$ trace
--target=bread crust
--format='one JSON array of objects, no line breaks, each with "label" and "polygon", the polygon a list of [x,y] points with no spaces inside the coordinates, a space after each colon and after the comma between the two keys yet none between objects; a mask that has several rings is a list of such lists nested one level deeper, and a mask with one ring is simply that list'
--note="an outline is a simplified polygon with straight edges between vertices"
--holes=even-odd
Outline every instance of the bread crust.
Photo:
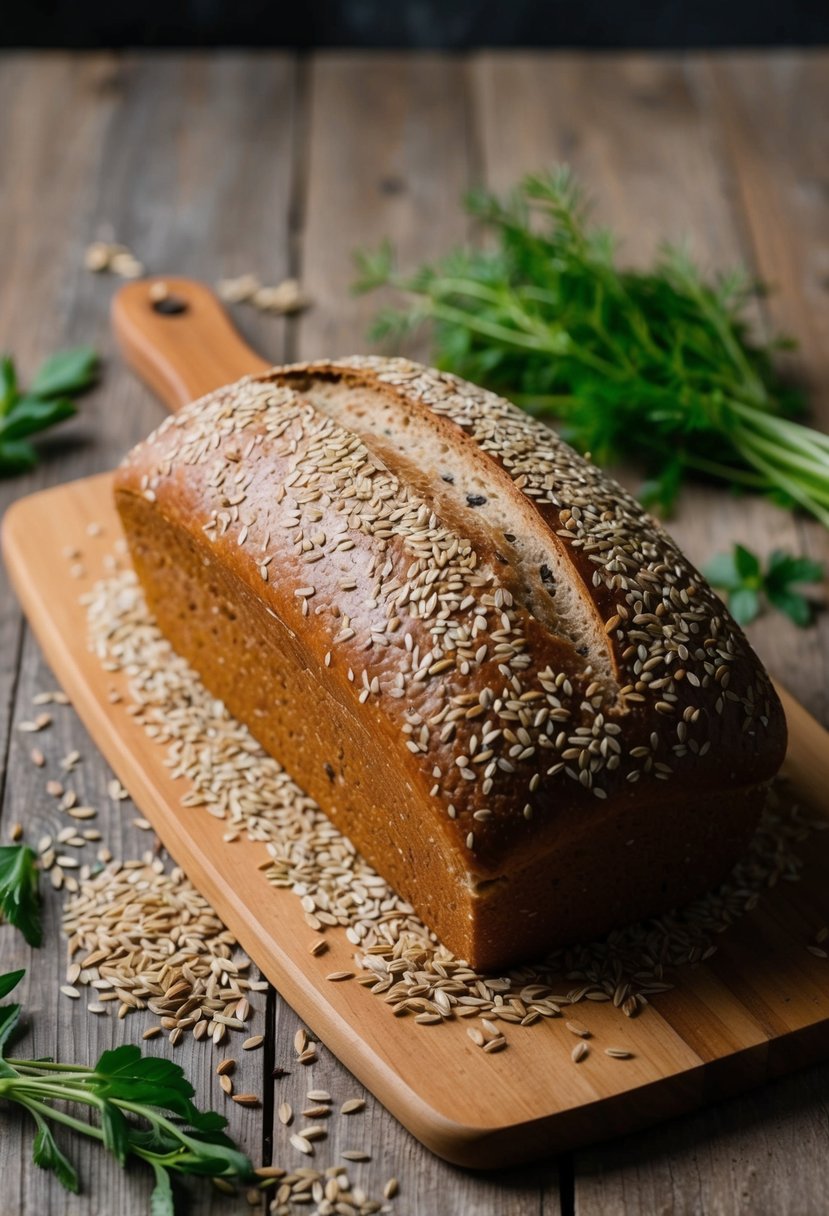
[{"label": "bread crust", "polygon": [[628,494],[544,427],[493,394],[408,361],[359,358],[276,369],[218,391],[170,418],[129,456],[116,477],[116,497],[138,572],[160,626],[200,675],[451,948],[477,966],[496,966],[681,902],[725,874],[754,827],[765,785],[783,761],[786,737],[782,710],[766,673],[723,606],[665,533]]}]

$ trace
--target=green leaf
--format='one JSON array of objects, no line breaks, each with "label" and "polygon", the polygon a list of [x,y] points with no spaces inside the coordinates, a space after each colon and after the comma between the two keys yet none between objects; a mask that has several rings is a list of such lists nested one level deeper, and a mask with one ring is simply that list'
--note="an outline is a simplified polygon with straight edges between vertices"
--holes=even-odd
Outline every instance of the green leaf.
[{"label": "green leaf", "polygon": [[760,614],[760,601],[757,592],[751,588],[741,587],[732,592],[729,597],[729,609],[736,622],[741,625],[750,624]]},{"label": "green leaf", "polygon": [[19,1022],[20,1008],[18,1004],[0,1006],[0,1055],[2,1055],[6,1044]]},{"label": "green leaf", "polygon": [[56,353],[45,360],[35,377],[29,389],[30,395],[43,399],[47,399],[80,393],[91,387],[97,377],[99,366],[99,357],[93,349],[86,345]]},{"label": "green leaf", "polygon": [[805,557],[789,555],[782,551],[776,550],[770,555],[766,580],[767,585],[781,587],[794,583],[804,583],[819,582],[823,580],[825,572],[822,563]]},{"label": "green leaf", "polygon": [[78,1175],[72,1164],[59,1148],[48,1125],[39,1113],[32,1111],[37,1123],[37,1130],[34,1141],[32,1157],[35,1164],[44,1169],[53,1171],[64,1188],[73,1193],[78,1193],[80,1188]]},{"label": "green leaf", "polygon": [[170,1112],[186,1120],[192,1127],[215,1132],[227,1125],[224,1117],[214,1112],[200,1112],[192,1102],[194,1091],[180,1066],[165,1058],[143,1056],[139,1048],[131,1043],[103,1053],[95,1067],[98,1094],[102,1097],[139,1103],[145,1103]]},{"label": "green leaf", "polygon": [[129,1126],[123,1113],[115,1106],[110,1103],[105,1103],[100,1112],[101,1126],[104,1136],[104,1144],[107,1149],[112,1152],[121,1166],[125,1165],[129,1149]]},{"label": "green leaf", "polygon": [[59,398],[52,400],[42,400],[29,396],[19,397],[12,408],[0,422],[0,444],[27,437],[52,426],[76,414],[77,410],[73,402],[67,398]]},{"label": "green leaf", "polygon": [[713,587],[733,590],[739,587],[741,581],[733,554],[718,554],[707,562],[702,568],[703,575]]},{"label": "green leaf", "polygon": [[4,442],[0,437],[0,476],[7,476],[27,471],[35,466],[37,462],[37,454],[31,445],[22,441],[14,441]]},{"label": "green leaf", "polygon": [[736,570],[741,580],[747,582],[759,578],[761,567],[760,559],[753,553],[738,542],[734,547],[734,562]]},{"label": "green leaf", "polygon": [[804,596],[792,591],[768,589],[767,594],[769,600],[777,610],[789,617],[798,627],[804,628],[811,624],[814,613],[812,605]]},{"label": "green leaf", "polygon": [[150,1205],[150,1216],[175,1216],[174,1198],[169,1173],[164,1167],[154,1162],[153,1167],[155,1175],[155,1185],[151,1194]]},{"label": "green leaf", "polygon": [[25,969],[21,969],[4,974],[0,974],[0,998],[4,997],[16,987],[25,974]]},{"label": "green leaf", "polygon": [[20,929],[28,943],[33,946],[40,946],[42,938],[42,932],[36,860],[33,850],[27,846],[18,844],[0,847],[0,912],[7,922]]},{"label": "green leaf", "polygon": [[6,414],[11,407],[17,395],[17,378],[14,363],[10,356],[3,356],[0,360],[0,418]]}]

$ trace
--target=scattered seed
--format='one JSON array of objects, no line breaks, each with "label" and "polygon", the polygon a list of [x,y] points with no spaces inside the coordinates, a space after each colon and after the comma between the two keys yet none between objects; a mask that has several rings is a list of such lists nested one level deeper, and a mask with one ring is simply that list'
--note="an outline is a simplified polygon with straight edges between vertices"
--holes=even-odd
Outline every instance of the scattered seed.
[{"label": "scattered seed", "polygon": [[579,1022],[571,1020],[565,1020],[565,1027],[573,1034],[585,1038],[589,1038],[591,1034],[590,1030],[583,1024]]},{"label": "scattered seed", "polygon": [[298,1151],[306,1155],[310,1156],[314,1155],[314,1149],[312,1144],[306,1137],[296,1134],[290,1135],[290,1144]]},{"label": "scattered seed", "polygon": [[369,1153],[362,1150],[342,1150],[339,1155],[346,1160],[356,1162],[363,1162],[371,1160],[371,1156]]},{"label": "scattered seed", "polygon": [[397,1177],[391,1177],[386,1183],[383,1189],[383,1197],[386,1199],[392,1199],[398,1194],[399,1188],[399,1183]]},{"label": "scattered seed", "polygon": [[293,1119],[293,1113],[291,1105],[287,1101],[280,1104],[278,1111],[278,1118],[283,1125],[289,1125]]},{"label": "scattered seed", "polygon": [[233,1095],[233,1101],[238,1103],[238,1104],[251,1107],[260,1105],[260,1101],[257,1095],[249,1093],[245,1093],[243,1094],[237,1094]]},{"label": "scattered seed", "polygon": [[364,1098],[353,1098],[344,1102],[340,1108],[340,1114],[347,1115],[359,1112],[364,1109],[366,1104]]},{"label": "scattered seed", "polygon": [[80,997],[80,992],[77,987],[67,984],[61,985],[60,989],[61,993],[70,998],[77,999]]},{"label": "scattered seed", "polygon": [[571,1059],[576,1063],[581,1062],[589,1053],[589,1048],[586,1042],[582,1041],[573,1048],[571,1054]]},{"label": "scattered seed", "polygon": [[628,1050],[614,1047],[605,1048],[605,1054],[610,1057],[618,1059],[627,1059],[632,1057],[633,1053]]},{"label": "scattered seed", "polygon": [[264,1035],[256,1035],[245,1040],[242,1045],[243,1050],[253,1050],[260,1047],[264,1040]]}]

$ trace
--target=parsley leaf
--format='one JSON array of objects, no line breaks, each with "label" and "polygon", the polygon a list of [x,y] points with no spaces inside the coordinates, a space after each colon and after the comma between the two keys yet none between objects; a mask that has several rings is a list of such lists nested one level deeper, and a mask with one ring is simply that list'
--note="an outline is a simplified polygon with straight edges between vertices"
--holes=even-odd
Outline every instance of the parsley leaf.
[{"label": "parsley leaf", "polygon": [[36,859],[33,850],[25,845],[19,844],[0,847],[0,913],[7,922],[20,929],[28,943],[33,946],[40,946],[42,939],[42,931],[38,885],[38,871],[35,864]]},{"label": "parsley leaf", "polygon": [[736,544],[731,554],[718,554],[702,570],[712,586],[726,593],[725,597],[734,619],[741,625],[749,624],[762,613],[765,602],[788,617],[798,626],[806,627],[813,621],[815,603],[795,588],[797,584],[821,582],[824,577],[824,568],[820,563],[806,557],[790,555],[779,549],[772,552],[764,569],[760,559],[742,545]]},{"label": "parsley leaf", "polygon": [[99,359],[96,353],[87,346],[56,353],[44,362],[27,391],[20,390],[14,363],[8,355],[0,359],[0,476],[24,472],[37,464],[37,452],[27,440],[31,436],[74,415],[76,407],[72,397],[89,389],[97,379]]},{"label": "parsley leaf", "polygon": [[735,271],[706,282],[683,248],[663,246],[652,266],[644,271],[619,268],[613,235],[589,223],[589,205],[570,171],[563,167],[547,174],[526,177],[507,200],[480,191],[467,198],[467,211],[493,238],[484,249],[459,248],[437,262],[408,274],[397,271],[388,241],[375,251],[357,253],[356,293],[391,287],[411,302],[379,313],[372,335],[394,343],[425,322],[430,324],[436,365],[500,392],[531,413],[558,418],[564,437],[602,464],[629,461],[643,469],[646,479],[641,500],[669,514],[686,477],[695,476],[766,494],[788,507],[803,507],[829,528],[829,437],[794,421],[804,411],[801,399],[777,374],[773,358],[782,343],[759,344],[749,336],[745,306],[760,287]]},{"label": "parsley leaf", "polygon": [[[20,1010],[18,1005],[0,1006],[0,1098],[30,1112],[37,1126],[32,1155],[36,1165],[54,1172],[64,1187],[77,1193],[80,1183],[75,1167],[57,1144],[51,1124],[62,1124],[103,1144],[123,1167],[131,1157],[146,1161],[154,1171],[155,1183],[151,1201],[152,1216],[174,1216],[173,1178],[177,1173],[242,1180],[252,1178],[252,1164],[225,1133],[226,1120],[216,1112],[199,1110],[193,1102],[194,1091],[180,1066],[164,1058],[144,1057],[138,1047],[130,1044],[103,1053],[94,1067],[6,1057],[2,1049],[16,1026]],[[9,993],[24,973],[20,971],[0,976],[0,996]],[[75,1112],[86,1105],[92,1117],[85,1119]]]}]

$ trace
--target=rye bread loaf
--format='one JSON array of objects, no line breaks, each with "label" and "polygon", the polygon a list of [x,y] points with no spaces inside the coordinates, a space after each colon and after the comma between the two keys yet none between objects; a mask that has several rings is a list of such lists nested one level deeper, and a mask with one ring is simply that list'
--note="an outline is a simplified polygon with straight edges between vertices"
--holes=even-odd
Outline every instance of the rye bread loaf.
[{"label": "rye bread loaf", "polygon": [[623,489],[542,425],[492,393],[403,359],[356,358],[274,369],[212,393],[169,418],[130,454],[116,476],[116,498],[137,571],[160,627],[205,681],[453,951],[477,967],[496,968],[684,902],[725,875],[746,843],[785,751],[785,721],[769,678],[726,609],[666,534]]}]

